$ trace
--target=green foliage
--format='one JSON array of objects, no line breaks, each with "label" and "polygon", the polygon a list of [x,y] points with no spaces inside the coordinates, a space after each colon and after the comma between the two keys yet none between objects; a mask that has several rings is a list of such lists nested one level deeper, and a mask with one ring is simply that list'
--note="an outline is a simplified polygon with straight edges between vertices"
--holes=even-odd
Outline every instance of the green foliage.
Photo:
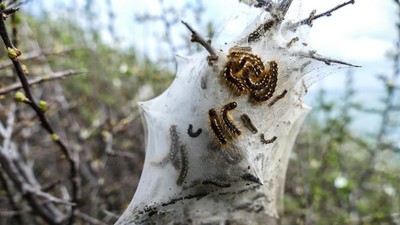
[{"label": "green foliage", "polygon": [[395,206],[400,204],[398,194],[400,190],[400,178],[398,174],[385,170],[378,170],[375,164],[377,160],[376,156],[383,150],[376,147],[376,142],[355,136],[351,126],[354,117],[352,112],[358,111],[363,108],[353,100],[356,94],[352,87],[352,77],[349,73],[345,92],[339,100],[327,100],[325,90],[320,91],[313,106],[313,110],[297,140],[293,159],[289,165],[286,184],[284,224],[391,224],[396,212]]},{"label": "green foliage", "polygon": [[54,71],[65,70],[70,68],[87,70],[88,74],[83,76],[79,76],[66,80],[63,85],[66,89],[66,96],[71,102],[72,107],[79,107],[82,114],[86,120],[93,122],[97,119],[94,115],[101,110],[99,107],[106,105],[116,111],[120,109],[126,110],[125,113],[135,108],[136,97],[142,85],[150,85],[154,90],[154,95],[158,94],[168,86],[173,78],[172,73],[166,71],[162,71],[147,59],[143,60],[138,59],[134,49],[130,48],[125,48],[110,44],[106,44],[96,38],[93,41],[88,33],[77,25],[67,20],[54,20],[47,17],[37,20],[35,19],[29,20],[33,30],[38,30],[34,38],[38,40],[41,47],[45,49],[49,49],[53,48],[57,51],[62,51],[66,48],[71,48],[74,50],[66,57],[53,57],[49,58],[49,63]]}]

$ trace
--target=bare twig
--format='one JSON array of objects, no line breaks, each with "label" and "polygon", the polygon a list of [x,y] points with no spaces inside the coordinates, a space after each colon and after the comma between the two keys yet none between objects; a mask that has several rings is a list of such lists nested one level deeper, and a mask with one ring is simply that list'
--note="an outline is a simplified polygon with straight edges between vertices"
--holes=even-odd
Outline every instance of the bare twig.
[{"label": "bare twig", "polygon": [[312,12],[308,18],[302,20],[292,24],[287,28],[290,29],[295,29],[300,26],[304,25],[308,25],[311,26],[313,21],[317,19],[325,16],[327,17],[331,16],[333,12],[347,5],[356,3],[355,2],[355,0],[352,0],[345,2],[327,11],[320,14],[315,15],[315,11],[314,13]]},{"label": "bare twig", "polygon": [[61,199],[47,193],[39,190],[35,188],[30,185],[25,184],[23,187],[23,191],[26,192],[28,192],[44,199],[45,199],[50,202],[58,204],[62,204],[70,206],[75,206],[76,204],[72,202]]},{"label": "bare twig", "polygon": [[[28,81],[29,85],[39,84],[45,82],[64,78],[73,75],[83,74],[87,72],[86,71],[72,70],[65,70],[67,71],[63,71],[57,72],[53,74],[42,76]],[[15,91],[23,87],[21,83],[15,83],[8,86],[1,88],[0,89],[0,95],[3,95],[13,91]]]},{"label": "bare twig", "polygon": [[108,156],[114,157],[118,157],[130,159],[136,159],[137,157],[136,155],[130,152],[121,151],[112,149],[111,150],[106,152]]},{"label": "bare twig", "polygon": [[[75,47],[69,47],[71,48],[66,48],[60,51],[51,49],[39,51],[35,51],[29,52],[20,57],[20,61],[27,61],[36,59],[43,56],[58,55],[65,54],[73,51],[79,49]],[[13,64],[11,61],[10,61],[0,62],[0,69],[6,68],[14,65]]]},{"label": "bare twig", "polygon": [[310,51],[307,53],[305,53],[301,55],[301,56],[324,62],[325,64],[330,65],[333,63],[340,64],[353,67],[362,67],[357,65],[352,64],[342,61],[333,59],[326,57],[323,56],[316,53],[316,51]]},{"label": "bare twig", "polygon": [[211,45],[210,41],[207,41],[202,37],[187,23],[183,21],[181,21],[191,32],[192,33],[191,40],[192,42],[196,42],[203,46],[210,54],[210,61],[218,60],[218,57],[215,50]]}]

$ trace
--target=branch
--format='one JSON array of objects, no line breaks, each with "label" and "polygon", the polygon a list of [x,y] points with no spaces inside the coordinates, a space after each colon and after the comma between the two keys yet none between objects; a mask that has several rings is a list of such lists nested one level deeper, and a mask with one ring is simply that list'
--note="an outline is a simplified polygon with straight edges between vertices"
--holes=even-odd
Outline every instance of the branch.
[{"label": "branch", "polygon": [[181,21],[191,32],[192,33],[191,40],[192,42],[196,42],[203,46],[210,54],[210,56],[208,59],[209,65],[212,65],[212,61],[214,61],[218,60],[218,57],[215,50],[211,45],[211,41],[207,41],[202,37],[187,23],[183,21]]},{"label": "branch", "polygon": [[70,206],[74,206],[77,204],[66,200],[61,199],[47,193],[37,189],[26,183],[23,186],[23,191],[26,192],[30,193],[37,196],[45,199],[49,201],[50,202],[58,204],[62,204]]},{"label": "branch", "polygon": [[[21,57],[20,58],[21,61],[26,61],[33,60],[40,57],[44,56],[57,55],[68,53],[73,51],[77,49],[72,47],[71,48],[67,48],[60,51],[55,50],[51,49],[40,51],[35,51],[29,52],[25,54]],[[5,62],[1,62],[0,65],[0,69],[6,68],[14,65],[13,64],[11,61],[7,61]]]},{"label": "branch", "polygon": [[357,65],[352,64],[342,61],[333,59],[326,57],[323,56],[316,53],[316,51],[310,51],[301,55],[301,56],[308,58],[315,59],[313,60],[321,61],[328,65],[331,65],[333,63],[340,64],[352,67],[362,67]]},{"label": "branch", "polygon": [[355,2],[355,0],[352,0],[345,2],[323,13],[315,15],[315,11],[311,12],[310,16],[307,18],[297,22],[293,24],[288,27],[290,29],[295,29],[300,26],[304,25],[308,24],[306,25],[312,26],[312,22],[315,20],[320,18],[326,16],[328,17],[332,15],[333,12],[347,5],[356,3]]},{"label": "branch", "polygon": [[[45,75],[28,81],[29,85],[39,84],[45,82],[64,78],[72,75],[76,75],[86,73],[86,71],[72,70],[67,70],[65,71],[56,72],[54,73],[49,75]],[[1,88],[0,89],[0,95],[8,94],[10,92],[15,91],[23,87],[21,83],[15,83],[8,86]]]},{"label": "branch", "polygon": [[[10,145],[9,149],[0,148],[0,164],[2,168],[13,183],[14,185],[27,201],[36,214],[40,215],[42,219],[43,219],[50,224],[58,224],[65,219],[65,216],[55,207],[51,203],[40,201],[37,197],[34,192],[26,191],[25,187],[29,187],[36,186],[37,182],[34,177],[30,177],[30,174],[32,174],[32,168],[28,166],[20,156],[15,148],[16,145]],[[2,146],[5,146],[4,142]]]},{"label": "branch", "polygon": [[[22,87],[28,100],[28,103],[35,112],[39,118],[41,122],[42,127],[51,135],[52,139],[60,148],[63,153],[66,157],[70,166],[70,177],[72,185],[72,202],[79,203],[81,189],[79,171],[79,164],[78,157],[75,153],[71,151],[65,143],[55,132],[53,128],[48,121],[43,111],[36,102],[31,93],[30,89],[30,85],[27,78],[24,73],[18,57],[21,55],[21,51],[16,48],[13,44],[8,34],[4,19],[4,17],[0,17],[0,35],[5,45],[9,57],[14,65],[15,71],[21,83],[21,87]],[[76,209],[74,205],[72,208],[72,213],[70,217],[70,224],[73,224],[74,215],[73,213]],[[14,11],[9,9],[0,10],[0,15],[4,14],[2,13]]]}]

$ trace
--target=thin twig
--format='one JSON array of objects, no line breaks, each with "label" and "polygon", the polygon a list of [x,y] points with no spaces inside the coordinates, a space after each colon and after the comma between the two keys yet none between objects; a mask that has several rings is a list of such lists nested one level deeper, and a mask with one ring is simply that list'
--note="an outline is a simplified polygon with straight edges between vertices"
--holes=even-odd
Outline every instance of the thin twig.
[{"label": "thin twig", "polygon": [[[22,62],[36,59],[37,58],[44,56],[57,55],[65,54],[73,51],[79,49],[75,47],[69,47],[71,48],[66,48],[60,51],[51,49],[47,50],[39,51],[35,51],[29,52],[20,57],[20,61]],[[0,62],[0,69],[6,68],[14,65],[13,64],[11,61],[10,61]]]},{"label": "thin twig", "polygon": [[345,2],[327,11],[320,14],[315,15],[309,14],[311,15],[307,18],[292,24],[287,28],[291,30],[294,29],[295,29],[300,26],[304,25],[308,25],[311,26],[313,21],[319,18],[326,16],[328,17],[332,15],[333,12],[347,5],[356,3],[355,2],[355,0],[351,0],[346,2]]},{"label": "thin twig", "polygon": [[24,184],[23,189],[24,192],[28,192],[44,199],[45,199],[50,202],[58,204],[62,204],[70,206],[74,206],[77,204],[72,202],[58,198],[54,196],[42,191],[35,188],[30,185],[26,184]]},{"label": "thin twig", "polygon": [[[49,75],[45,75],[28,81],[29,85],[39,84],[45,82],[64,78],[73,75],[83,74],[87,72],[88,71],[71,70],[67,70],[65,71],[56,72],[54,73]],[[0,89],[0,95],[3,95],[17,90],[23,87],[21,83],[15,83],[8,86],[1,88]]]},{"label": "thin twig", "polygon": [[191,32],[192,33],[191,40],[192,42],[196,42],[203,46],[210,54],[213,58],[218,58],[218,57],[215,50],[211,45],[209,41],[207,41],[203,38],[187,23],[183,21],[181,21]]},{"label": "thin twig", "polygon": [[330,65],[333,63],[340,64],[353,67],[362,67],[357,65],[352,64],[342,61],[329,58],[323,56],[316,53],[316,51],[310,51],[307,53],[301,54],[301,56],[324,62],[325,64]]},{"label": "thin twig", "polygon": [[106,150],[107,155],[113,157],[118,157],[130,159],[136,159],[137,157],[136,155],[130,152],[128,152],[117,150],[112,149],[107,151]]}]

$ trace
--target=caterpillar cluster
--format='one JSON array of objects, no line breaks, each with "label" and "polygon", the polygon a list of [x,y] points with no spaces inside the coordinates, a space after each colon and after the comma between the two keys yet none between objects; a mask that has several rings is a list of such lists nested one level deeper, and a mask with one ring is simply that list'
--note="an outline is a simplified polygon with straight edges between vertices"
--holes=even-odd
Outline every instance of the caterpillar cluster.
[{"label": "caterpillar cluster", "polygon": [[264,65],[260,57],[251,53],[249,49],[237,48],[233,48],[229,50],[228,60],[222,72],[222,76],[226,82],[227,86],[234,92],[239,95],[244,94],[249,94],[249,102],[258,103],[266,101],[272,97],[276,88],[278,77],[278,65],[275,61],[271,61]]}]

